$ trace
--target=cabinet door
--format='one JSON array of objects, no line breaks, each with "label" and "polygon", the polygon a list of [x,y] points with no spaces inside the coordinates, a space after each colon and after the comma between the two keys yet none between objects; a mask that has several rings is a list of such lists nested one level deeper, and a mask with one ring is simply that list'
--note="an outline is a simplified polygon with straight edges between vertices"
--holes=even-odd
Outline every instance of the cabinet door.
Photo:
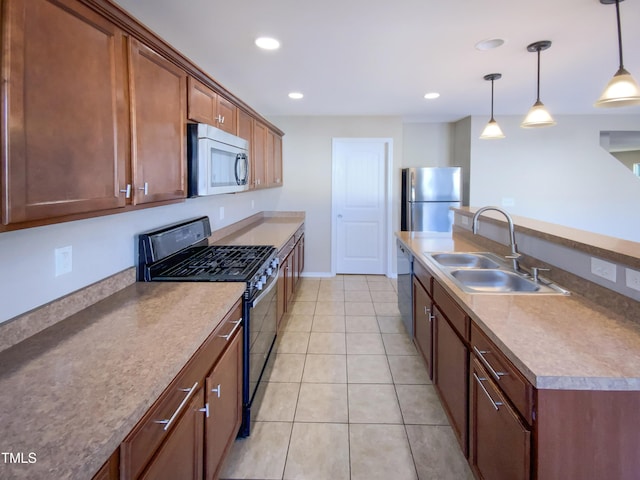
[{"label": "cabinet door", "polygon": [[266,157],[265,161],[267,181],[268,186],[273,187],[282,185],[282,138],[274,132],[267,129],[266,153]]},{"label": "cabinet door", "polygon": [[470,462],[472,467],[478,478],[496,480],[528,480],[530,476],[530,432],[522,422],[516,413],[496,386],[487,372],[475,358],[472,364],[470,382],[471,387],[470,404],[471,415]]},{"label": "cabinet door", "polygon": [[281,262],[278,276],[277,281],[277,313],[278,329],[279,329],[281,321],[287,309],[286,277],[286,271],[288,267],[288,258]]},{"label": "cabinet door", "polygon": [[215,115],[217,98],[217,94],[208,87],[192,77],[188,77],[188,118],[193,121],[211,125],[215,125]]},{"label": "cabinet door", "polygon": [[422,285],[416,278],[413,278],[413,293],[414,328],[416,343],[425,361],[429,377],[433,379],[433,368],[432,370],[433,360],[432,356],[433,348],[433,342],[432,301]]},{"label": "cabinet door", "polygon": [[202,410],[204,403],[204,393],[201,387],[198,392],[194,395],[185,410],[184,414],[177,422],[169,435],[143,473],[140,478],[149,480],[202,479],[203,457],[204,414]]},{"label": "cabinet door", "polygon": [[433,308],[436,323],[435,330],[435,385],[450,419],[452,427],[458,439],[463,452],[467,457],[468,449],[467,435],[468,429],[468,349],[445,318],[439,311],[437,307]]},{"label": "cabinet door", "polygon": [[237,115],[238,109],[232,102],[218,95],[216,105],[216,118],[217,122],[216,125],[223,130],[234,135],[237,135]]},{"label": "cabinet door", "polygon": [[273,136],[273,182],[274,186],[283,186],[283,168],[282,145],[282,137],[275,133],[271,132]]},{"label": "cabinet door", "polygon": [[1,171],[7,176],[2,179],[2,223],[7,224],[121,207],[125,205],[126,174],[128,128],[124,66],[123,34],[112,24],[75,0],[17,0],[3,3],[3,32],[2,79],[4,91],[2,97]]},{"label": "cabinet door", "polygon": [[132,150],[134,193],[134,204],[164,201],[184,198],[186,194],[185,144],[186,132],[185,120],[186,116],[185,106],[186,75],[182,70],[135,39],[130,39],[130,79],[132,126]]},{"label": "cabinet door", "polygon": [[254,184],[254,188],[264,188],[266,185],[266,173],[265,166],[267,150],[267,127],[263,124],[257,121],[254,122],[253,143],[253,154],[252,165]]},{"label": "cabinet door", "polygon": [[206,453],[205,474],[205,479],[212,479],[217,478],[217,474],[226,453],[236,437],[242,421],[242,405],[243,331],[241,327],[232,339],[230,339],[230,343],[206,380],[206,398],[209,410],[209,416],[206,421],[205,436],[205,449]]}]

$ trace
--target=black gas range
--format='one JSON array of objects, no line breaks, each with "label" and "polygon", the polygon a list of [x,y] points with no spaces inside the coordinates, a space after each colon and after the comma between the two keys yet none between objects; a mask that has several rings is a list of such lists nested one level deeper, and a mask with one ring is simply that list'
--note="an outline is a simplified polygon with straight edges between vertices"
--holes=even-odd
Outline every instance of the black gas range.
[{"label": "black gas range", "polygon": [[239,435],[248,436],[250,432],[251,407],[261,377],[275,340],[277,325],[277,307],[276,286],[279,267],[275,247],[262,245],[209,245],[211,230],[208,217],[199,217],[141,234],[138,238],[138,281],[242,282],[246,284],[243,305],[243,358],[243,423]]}]

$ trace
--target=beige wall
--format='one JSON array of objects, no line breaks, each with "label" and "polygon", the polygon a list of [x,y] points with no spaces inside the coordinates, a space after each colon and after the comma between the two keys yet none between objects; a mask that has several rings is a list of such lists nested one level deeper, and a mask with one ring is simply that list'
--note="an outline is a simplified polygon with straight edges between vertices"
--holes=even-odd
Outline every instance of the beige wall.
[{"label": "beige wall", "polygon": [[[306,211],[306,248],[305,269],[307,274],[328,275],[331,271],[331,240],[332,138],[393,138],[393,186],[399,185],[400,166],[403,157],[402,142],[403,128],[401,119],[397,117],[338,117],[269,117],[271,121],[285,132],[283,143],[283,153],[284,161],[283,170],[284,186],[280,194],[277,207],[281,209]],[[393,202],[392,213],[394,229],[398,227],[399,195],[394,191],[392,195]]]},{"label": "beige wall", "polygon": [[556,116],[557,126],[539,129],[523,129],[519,127],[522,117],[508,116],[497,118],[506,136],[504,140],[482,140],[478,139],[487,118],[473,117],[471,132],[471,206],[501,205],[504,198],[512,198],[515,204],[504,208],[516,214],[634,241],[640,241],[640,183],[627,168],[600,146],[600,130],[640,130],[640,115],[607,114],[595,116]]}]

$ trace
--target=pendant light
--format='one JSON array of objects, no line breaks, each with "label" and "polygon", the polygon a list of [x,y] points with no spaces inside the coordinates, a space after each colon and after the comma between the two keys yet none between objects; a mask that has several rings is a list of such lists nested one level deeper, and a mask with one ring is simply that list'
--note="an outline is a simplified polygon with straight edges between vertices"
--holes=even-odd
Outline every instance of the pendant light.
[{"label": "pendant light", "polygon": [[556,124],[544,105],[540,100],[540,51],[548,49],[551,45],[551,41],[546,40],[535,42],[527,46],[528,52],[537,52],[537,97],[536,101],[529,111],[522,123],[521,122],[521,127],[528,128],[552,126]]},{"label": "pendant light", "polygon": [[483,77],[486,81],[491,81],[491,116],[489,121],[485,127],[479,139],[499,139],[506,138],[497,122],[495,120],[493,114],[494,92],[494,81],[499,79],[503,76],[499,73],[491,73],[493,74],[488,74]]},{"label": "pendant light", "polygon": [[640,105],[640,89],[637,83],[630,73],[624,68],[623,64],[622,41],[619,2],[624,0],[600,0],[600,3],[606,5],[615,3],[616,7],[619,57],[619,68],[615,75],[605,88],[602,94],[594,106],[599,107],[619,107]]}]

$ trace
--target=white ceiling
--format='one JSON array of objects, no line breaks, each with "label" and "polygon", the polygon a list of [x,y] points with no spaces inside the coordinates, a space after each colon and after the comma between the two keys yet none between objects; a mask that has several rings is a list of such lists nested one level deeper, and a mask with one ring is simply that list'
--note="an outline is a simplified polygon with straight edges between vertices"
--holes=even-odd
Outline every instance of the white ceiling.
[{"label": "white ceiling", "polygon": [[[524,115],[536,98],[536,54],[526,51],[526,45],[539,40],[552,40],[553,46],[541,54],[541,99],[553,115],[619,113],[640,115],[640,107],[599,110],[592,105],[618,67],[615,5],[603,5],[597,0],[292,0],[116,0],[123,7],[263,115],[398,115],[409,121],[452,121],[466,116],[490,114],[490,82],[483,81],[484,74],[498,72],[504,76],[495,83],[495,115]],[[640,82],[640,0],[628,0],[620,3],[625,66]],[[257,50],[254,39],[264,34],[280,39],[282,47],[273,53]],[[478,41],[496,37],[506,40],[502,48],[480,52],[473,47]],[[304,92],[304,100],[292,101],[286,95],[292,90]],[[427,102],[422,96],[429,91],[439,91],[441,98]]]}]

